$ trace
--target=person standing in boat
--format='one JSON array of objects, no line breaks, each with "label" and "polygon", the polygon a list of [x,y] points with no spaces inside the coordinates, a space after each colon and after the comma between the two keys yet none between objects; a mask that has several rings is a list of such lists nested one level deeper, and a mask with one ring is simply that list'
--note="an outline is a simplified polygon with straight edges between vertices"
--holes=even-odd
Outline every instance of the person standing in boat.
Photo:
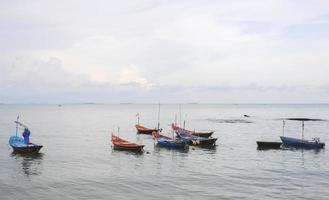
[{"label": "person standing in boat", "polygon": [[31,133],[29,129],[28,128],[24,128],[24,132],[21,134],[23,135],[25,144],[29,145],[28,144],[30,143],[30,139],[29,138]]}]

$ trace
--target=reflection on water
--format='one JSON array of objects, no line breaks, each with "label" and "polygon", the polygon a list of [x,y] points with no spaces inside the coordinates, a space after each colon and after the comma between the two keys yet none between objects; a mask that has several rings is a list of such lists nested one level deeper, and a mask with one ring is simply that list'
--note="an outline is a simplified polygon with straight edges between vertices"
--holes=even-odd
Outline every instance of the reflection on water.
[{"label": "reflection on water", "polygon": [[187,153],[189,151],[189,147],[187,146],[186,148],[182,149],[178,149],[166,147],[161,147],[155,144],[154,147],[154,151],[155,153],[159,153],[161,151],[170,152],[174,152],[172,153],[176,152]]},{"label": "reflection on water", "polygon": [[137,157],[141,156],[145,153],[147,152],[143,151],[132,151],[120,150],[114,149],[112,146],[111,150],[112,148],[112,154],[118,155],[122,154],[129,155],[135,155]]},{"label": "reflection on water", "polygon": [[33,175],[40,175],[41,173],[40,165],[41,165],[43,158],[43,153],[31,154],[20,154],[12,153],[11,156],[18,160],[21,160],[22,170],[23,173],[28,176]]}]

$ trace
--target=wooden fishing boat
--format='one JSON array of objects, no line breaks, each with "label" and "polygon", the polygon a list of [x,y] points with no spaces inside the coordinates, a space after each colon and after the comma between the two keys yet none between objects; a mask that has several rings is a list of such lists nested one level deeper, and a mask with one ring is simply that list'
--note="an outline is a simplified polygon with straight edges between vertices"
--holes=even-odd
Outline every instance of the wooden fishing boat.
[{"label": "wooden fishing boat", "polygon": [[124,140],[113,134],[112,135],[112,141],[114,149],[119,150],[131,151],[140,152],[143,150],[144,145],[141,145]]},{"label": "wooden fishing boat", "polygon": [[157,141],[157,145],[161,147],[169,148],[174,149],[184,149],[188,148],[187,141],[183,140],[176,140],[173,138],[160,134],[158,133],[160,132],[153,132],[152,134],[153,138]]},{"label": "wooden fishing boat", "polygon": [[152,135],[152,132],[157,131],[159,130],[155,128],[151,129],[153,128],[147,128],[138,124],[135,125],[135,126],[137,130],[138,135],[139,134],[143,134]]},{"label": "wooden fishing boat", "polygon": [[261,141],[256,141],[258,148],[259,149],[263,150],[264,148],[264,150],[267,149],[280,149],[282,144],[282,142],[277,142]]},{"label": "wooden fishing boat", "polygon": [[280,136],[280,138],[283,144],[283,146],[290,147],[308,149],[317,149],[324,148],[325,144],[325,143],[322,142],[321,143],[319,138],[314,138],[311,140],[305,140],[304,137],[304,123],[305,119],[303,118],[290,118],[287,120],[302,121],[302,137],[301,139],[289,137],[284,136],[284,132],[285,122],[283,119],[283,136]]},{"label": "wooden fishing boat", "polygon": [[217,138],[206,138],[193,135],[192,135],[180,130],[176,131],[177,136],[183,139],[184,140],[190,145],[196,146],[207,147],[215,146],[216,140],[217,142]]},{"label": "wooden fishing boat", "polygon": [[203,132],[197,131],[193,131],[182,128],[178,126],[173,123],[172,125],[172,129],[175,131],[178,131],[179,130],[188,134],[201,137],[207,138],[212,137],[210,136],[214,133],[213,131]]},{"label": "wooden fishing boat", "polygon": [[284,146],[291,147],[307,149],[317,149],[324,148],[325,144],[325,143],[320,142],[319,138],[313,138],[313,140],[307,140],[295,138],[280,136],[281,139]]},{"label": "wooden fishing boat", "polygon": [[17,120],[13,122],[17,123],[16,124],[16,134],[12,136],[9,139],[9,144],[13,149],[13,153],[25,154],[29,154],[38,153],[43,146],[41,145],[39,145],[29,142],[29,140],[25,141],[23,137],[19,137],[17,134],[18,134],[18,129],[19,127],[23,127],[25,132],[25,130],[28,130],[29,132],[29,128],[25,125],[23,123],[19,122],[19,116],[17,116]]},{"label": "wooden fishing boat", "polygon": [[43,146],[42,145],[38,145],[33,143],[26,144],[23,138],[18,136],[11,136],[9,140],[9,144],[13,149],[13,153],[38,153]]}]

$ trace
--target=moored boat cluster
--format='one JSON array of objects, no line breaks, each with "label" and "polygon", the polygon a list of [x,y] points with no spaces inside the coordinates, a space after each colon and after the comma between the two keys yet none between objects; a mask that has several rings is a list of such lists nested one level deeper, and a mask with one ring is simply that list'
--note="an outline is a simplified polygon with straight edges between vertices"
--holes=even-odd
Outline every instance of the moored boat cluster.
[{"label": "moored boat cluster", "polygon": [[[213,131],[205,132],[201,132],[191,131],[180,127],[175,124],[171,125],[173,132],[176,134],[171,137],[162,133],[162,129],[156,128],[148,128],[138,124],[135,125],[138,134],[144,134],[152,136],[156,142],[157,146],[166,148],[175,149],[186,149],[190,145],[204,147],[212,147],[216,145],[217,138],[212,138]],[[142,151],[143,145],[139,145],[135,143],[124,140],[120,138],[112,133],[112,141],[114,149],[122,150],[135,151]]]}]

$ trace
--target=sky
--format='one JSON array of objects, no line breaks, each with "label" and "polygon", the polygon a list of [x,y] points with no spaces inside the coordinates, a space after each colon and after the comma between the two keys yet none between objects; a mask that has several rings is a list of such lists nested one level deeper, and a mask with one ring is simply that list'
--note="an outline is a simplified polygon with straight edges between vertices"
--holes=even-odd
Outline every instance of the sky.
[{"label": "sky", "polygon": [[89,1],[77,0],[59,0],[55,1],[41,0],[0,0],[0,103],[82,103],[86,102],[105,103],[129,102],[134,103],[186,103],[190,102],[207,103],[329,103],[329,1],[325,0],[186,0],[175,1],[169,0],[124,0],[120,1],[102,0]]}]

